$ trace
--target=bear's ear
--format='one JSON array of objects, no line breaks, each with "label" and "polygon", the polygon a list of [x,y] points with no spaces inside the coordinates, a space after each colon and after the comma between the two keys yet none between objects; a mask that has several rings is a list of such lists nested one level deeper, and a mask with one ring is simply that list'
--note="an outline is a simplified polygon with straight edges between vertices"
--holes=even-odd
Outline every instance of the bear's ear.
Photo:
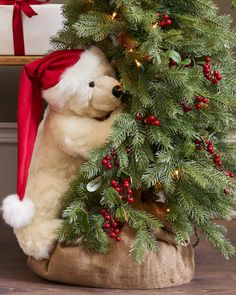
[{"label": "bear's ear", "polygon": [[[55,86],[48,89],[42,91],[42,96],[54,110],[58,112],[62,112],[66,107],[71,97],[79,93],[84,93],[83,88],[89,86],[89,82],[93,81],[96,77],[107,75],[114,77],[115,75],[114,70],[104,54],[101,50],[96,47],[91,47],[90,49],[86,50],[82,53],[80,58],[77,63],[70,67],[66,69],[64,73],[62,74],[59,82]],[[84,97],[80,99],[84,100],[88,98]]]},{"label": "bear's ear", "polygon": [[57,112],[61,112],[65,109],[66,105],[69,100],[70,94],[68,94],[65,88],[64,90],[60,82],[57,85],[46,90],[42,90],[42,95],[43,97],[46,101],[52,108],[53,110]]}]

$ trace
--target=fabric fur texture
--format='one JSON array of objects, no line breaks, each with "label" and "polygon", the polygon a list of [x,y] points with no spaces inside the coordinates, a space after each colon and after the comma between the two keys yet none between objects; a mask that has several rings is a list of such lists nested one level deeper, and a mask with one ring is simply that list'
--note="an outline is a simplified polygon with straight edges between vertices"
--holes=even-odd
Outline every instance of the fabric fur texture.
[{"label": "fabric fur texture", "polygon": [[42,121],[39,128],[30,167],[26,191],[26,195],[34,204],[35,215],[31,224],[27,226],[19,228],[13,228],[19,243],[25,254],[33,257],[39,260],[49,258],[51,252],[54,247],[57,236],[56,230],[60,226],[61,222],[59,218],[61,211],[61,199],[69,184],[78,172],[81,165],[85,160],[88,153],[94,147],[103,145],[106,141],[110,133],[113,122],[120,110],[121,102],[120,97],[116,97],[113,91],[114,87],[119,86],[119,82],[116,80],[114,71],[110,64],[103,54],[98,48],[93,47],[85,51],[77,63],[65,71],[57,85],[43,92],[43,96],[48,104]]}]

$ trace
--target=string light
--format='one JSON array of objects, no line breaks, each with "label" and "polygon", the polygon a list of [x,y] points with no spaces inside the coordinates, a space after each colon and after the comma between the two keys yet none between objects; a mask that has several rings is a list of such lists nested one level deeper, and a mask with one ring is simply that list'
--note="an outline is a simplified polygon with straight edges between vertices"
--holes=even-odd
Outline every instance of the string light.
[{"label": "string light", "polygon": [[157,21],[155,24],[154,23],[152,27],[155,28],[153,29],[157,28],[158,24]]},{"label": "string light", "polygon": [[175,170],[173,174],[176,179],[179,179],[180,177],[180,171],[179,170]]},{"label": "string light", "polygon": [[116,14],[118,13],[114,12],[113,13],[111,17],[113,21],[116,17],[118,15]]},{"label": "string light", "polygon": [[136,58],[135,61],[135,62],[138,69],[142,72],[144,72],[144,69],[145,71],[143,64],[142,66],[142,62],[141,64]]},{"label": "string light", "polygon": [[167,212],[169,213],[170,212],[170,208],[167,208],[166,211]]},{"label": "string light", "polygon": [[136,59],[135,58],[135,62],[138,68],[141,68],[142,66],[142,64]]}]

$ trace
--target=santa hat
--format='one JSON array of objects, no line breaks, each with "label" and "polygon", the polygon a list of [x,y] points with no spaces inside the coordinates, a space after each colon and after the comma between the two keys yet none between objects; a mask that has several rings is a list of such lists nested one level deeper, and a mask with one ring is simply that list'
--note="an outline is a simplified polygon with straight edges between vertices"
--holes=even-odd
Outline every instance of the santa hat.
[{"label": "santa hat", "polygon": [[34,216],[34,205],[32,201],[25,196],[26,184],[27,184],[28,172],[31,160],[39,124],[42,116],[43,104],[42,92],[57,85],[66,69],[71,67],[79,61],[83,50],[64,50],[51,53],[51,54],[24,66],[21,74],[18,99],[18,153],[17,194],[6,197],[3,201],[2,207],[4,220],[11,226],[15,228],[23,227],[31,223]]}]

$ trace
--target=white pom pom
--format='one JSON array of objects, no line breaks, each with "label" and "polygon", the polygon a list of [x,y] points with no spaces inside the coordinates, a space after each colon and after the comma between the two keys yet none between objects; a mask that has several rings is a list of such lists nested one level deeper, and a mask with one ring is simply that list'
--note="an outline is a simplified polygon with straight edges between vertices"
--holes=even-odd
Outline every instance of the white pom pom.
[{"label": "white pom pom", "polygon": [[20,228],[29,225],[32,221],[34,216],[35,208],[34,204],[30,199],[25,197],[22,201],[19,199],[18,195],[14,194],[15,195],[10,195],[4,199],[2,204],[3,218],[7,224],[14,228]]}]

